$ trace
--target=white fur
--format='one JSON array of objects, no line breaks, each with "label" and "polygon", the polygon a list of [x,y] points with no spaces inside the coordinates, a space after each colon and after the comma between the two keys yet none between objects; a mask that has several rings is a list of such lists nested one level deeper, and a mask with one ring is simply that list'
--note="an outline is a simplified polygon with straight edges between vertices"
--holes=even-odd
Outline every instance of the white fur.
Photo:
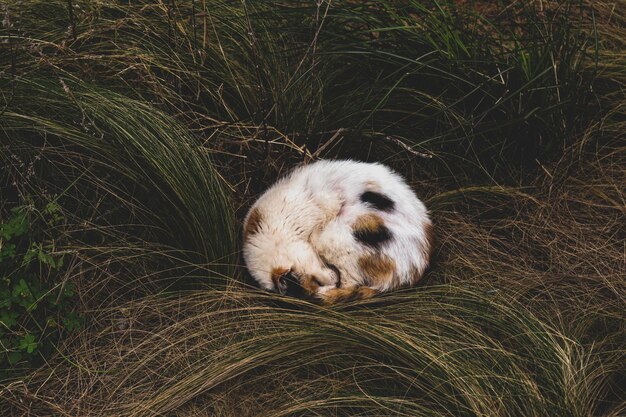
[{"label": "white fur", "polygon": [[[395,262],[394,278],[371,287],[377,291],[388,291],[400,286],[414,284],[416,270],[420,277],[428,265],[426,254],[430,253],[425,228],[431,224],[426,208],[400,176],[382,164],[347,161],[322,161],[298,168],[269,188],[252,207],[245,220],[247,222],[253,209],[259,209],[262,220],[258,231],[247,238],[243,247],[244,257],[249,271],[262,287],[269,290],[275,290],[270,272],[275,268],[289,269],[299,274],[314,274],[322,285],[318,294],[323,294],[336,286],[338,277],[326,264],[334,265],[340,272],[342,287],[365,284],[357,259],[364,255],[378,253],[388,257]],[[382,218],[393,237],[378,248],[368,247],[354,238],[352,226],[359,216],[373,212]],[[366,190],[383,194],[394,202],[394,210],[386,211],[377,210],[359,199]]]}]

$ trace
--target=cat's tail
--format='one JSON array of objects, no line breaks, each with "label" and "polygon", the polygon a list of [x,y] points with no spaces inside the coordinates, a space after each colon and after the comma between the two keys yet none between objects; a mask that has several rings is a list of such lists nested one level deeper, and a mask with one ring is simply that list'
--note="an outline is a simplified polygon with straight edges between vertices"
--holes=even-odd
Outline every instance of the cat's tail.
[{"label": "cat's tail", "polygon": [[380,293],[379,291],[365,286],[355,286],[353,287],[337,288],[318,295],[324,304],[333,304],[371,298]]}]

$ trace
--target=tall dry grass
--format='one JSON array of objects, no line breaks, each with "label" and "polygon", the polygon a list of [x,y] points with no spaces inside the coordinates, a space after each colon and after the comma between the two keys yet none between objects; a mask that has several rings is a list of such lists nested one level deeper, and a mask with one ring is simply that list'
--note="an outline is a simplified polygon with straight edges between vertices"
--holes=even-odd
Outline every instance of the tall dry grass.
[{"label": "tall dry grass", "polygon": [[[0,214],[17,204],[57,199],[67,222],[45,231],[59,250],[72,256],[61,279],[78,285],[77,309],[88,317],[85,329],[62,340],[39,369],[23,370],[0,384],[1,414],[62,415],[147,415],[278,416],[289,415],[618,416],[626,414],[624,200],[624,18],[618,2],[455,2],[391,1],[249,2],[203,1],[131,2],[11,0],[2,6],[0,136]],[[238,253],[238,220],[261,190],[292,166],[315,159],[340,157],[382,161],[405,175],[434,214],[438,243],[432,267],[420,287],[360,303],[332,307],[266,294],[247,284]]]}]

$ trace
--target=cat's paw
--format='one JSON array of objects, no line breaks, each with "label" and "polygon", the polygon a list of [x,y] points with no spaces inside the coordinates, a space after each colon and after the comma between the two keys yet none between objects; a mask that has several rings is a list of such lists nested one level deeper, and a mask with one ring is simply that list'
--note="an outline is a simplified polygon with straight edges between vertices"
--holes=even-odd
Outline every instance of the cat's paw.
[{"label": "cat's paw", "polygon": [[340,280],[339,272],[334,269],[329,268],[325,268],[315,274],[314,274],[316,279],[318,283],[321,287],[328,286],[335,287],[339,286]]},{"label": "cat's paw", "polygon": [[333,288],[337,288],[339,284],[339,275],[333,270],[329,268],[324,269],[312,274],[306,274],[302,276],[301,283],[302,287],[312,296],[317,296],[321,290],[325,292]]},{"label": "cat's paw", "polygon": [[325,285],[327,286],[322,286],[318,287],[317,292],[315,295],[318,298],[322,299],[330,292],[337,289],[337,285]]}]

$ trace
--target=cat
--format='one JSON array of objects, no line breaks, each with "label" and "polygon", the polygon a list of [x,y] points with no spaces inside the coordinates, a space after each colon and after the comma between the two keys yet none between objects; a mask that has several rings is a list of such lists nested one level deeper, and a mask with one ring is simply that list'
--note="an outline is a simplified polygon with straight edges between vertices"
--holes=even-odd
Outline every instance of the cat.
[{"label": "cat", "polygon": [[346,160],[316,162],[296,169],[269,188],[252,206],[244,219],[243,238],[243,256],[249,272],[262,288],[284,294],[299,288],[305,293],[329,304],[338,302],[371,297],[379,293],[414,285],[423,275],[429,263],[433,247],[434,236],[432,223],[424,205],[400,176],[384,165]]}]

